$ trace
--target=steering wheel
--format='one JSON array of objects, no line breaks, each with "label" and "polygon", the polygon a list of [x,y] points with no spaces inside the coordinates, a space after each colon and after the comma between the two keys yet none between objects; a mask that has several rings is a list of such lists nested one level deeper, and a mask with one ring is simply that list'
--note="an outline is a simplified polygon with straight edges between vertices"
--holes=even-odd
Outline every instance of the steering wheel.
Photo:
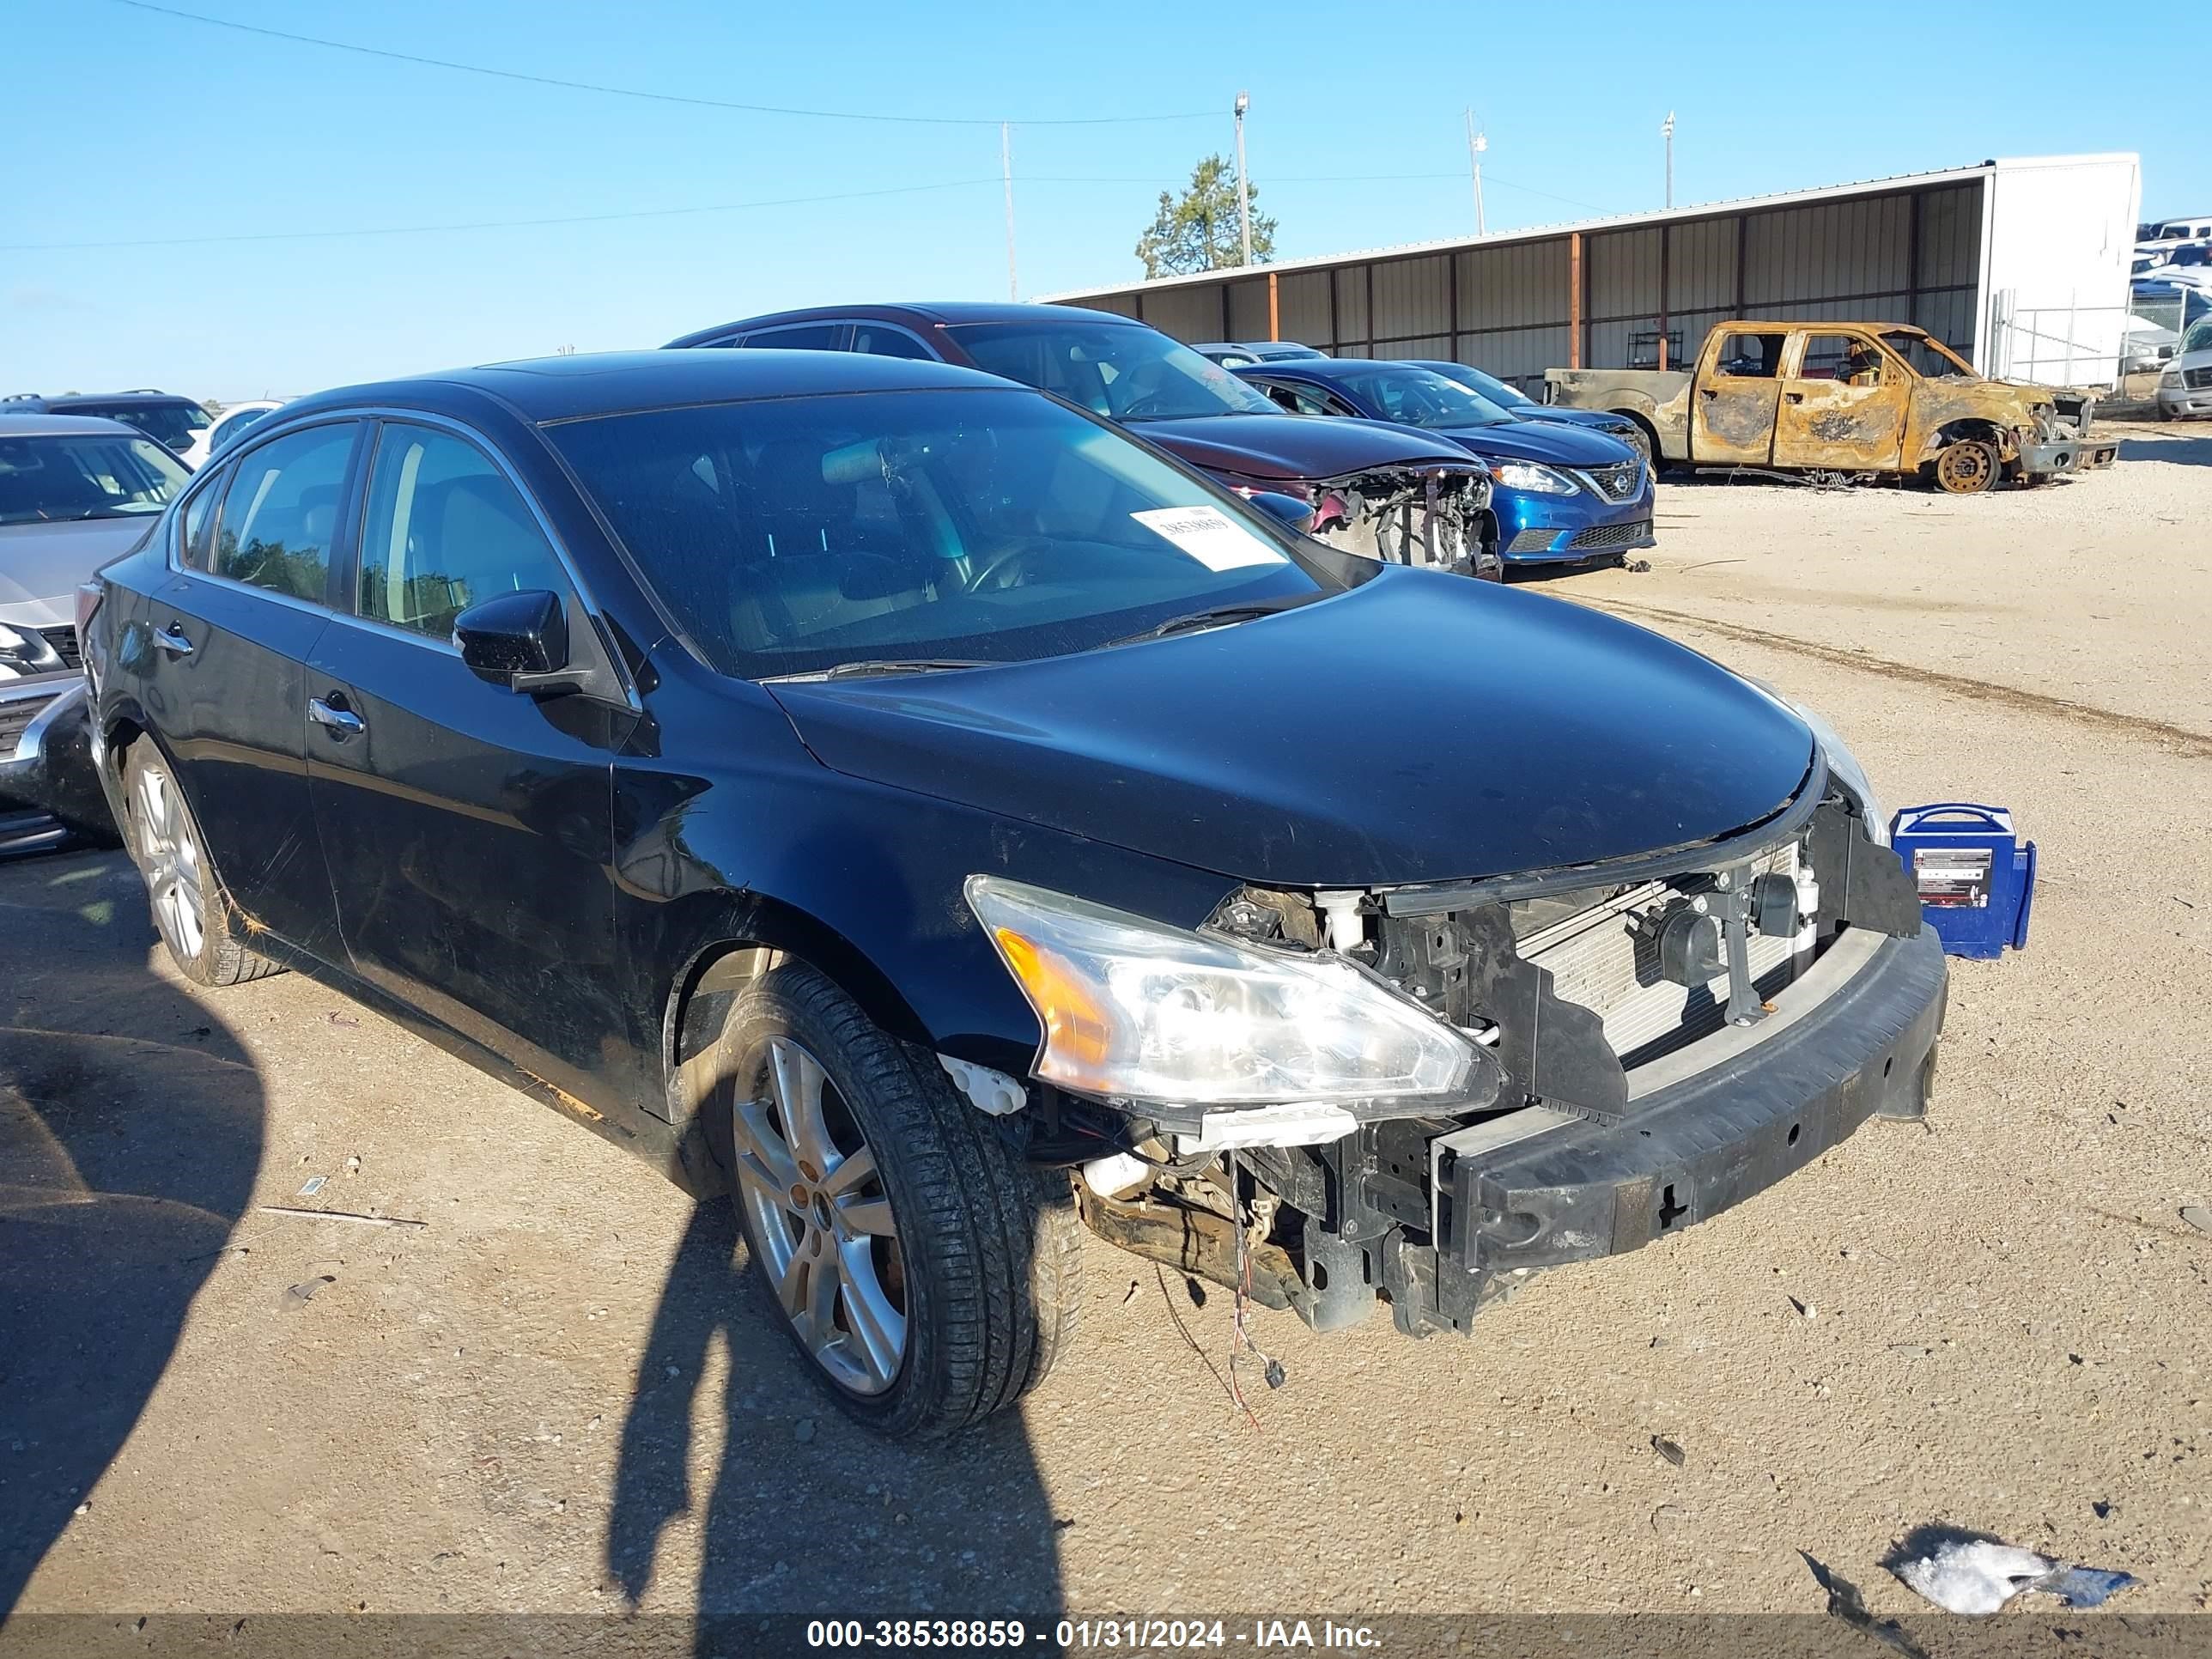
[{"label": "steering wheel", "polygon": [[1051,544],[1045,538],[1031,537],[1018,541],[992,556],[967,581],[963,592],[971,594],[982,592],[990,579],[1002,570],[1018,564],[1031,554],[1048,550]]},{"label": "steering wheel", "polygon": [[1157,392],[1137,398],[1123,407],[1114,418],[1139,418],[1162,415],[1168,412],[1162,407],[1164,394]]}]

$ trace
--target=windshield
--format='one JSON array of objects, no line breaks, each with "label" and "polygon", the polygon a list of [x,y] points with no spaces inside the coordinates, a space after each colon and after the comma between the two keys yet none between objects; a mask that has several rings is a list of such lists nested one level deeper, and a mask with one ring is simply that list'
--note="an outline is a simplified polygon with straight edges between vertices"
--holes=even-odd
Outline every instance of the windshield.
[{"label": "windshield", "polygon": [[1408,364],[1388,364],[1369,368],[1338,370],[1333,380],[1383,419],[1418,427],[1449,428],[1499,424],[1516,419],[1509,411],[1464,384],[1424,368]]},{"label": "windshield", "polygon": [[1892,330],[1881,335],[1882,341],[1923,377],[1931,379],[1979,379],[1973,370],[1934,338],[1917,331]]},{"label": "windshield", "polygon": [[1279,413],[1265,396],[1200,353],[1143,325],[1089,322],[1073,317],[1067,324],[1030,322],[971,325],[950,330],[980,369],[1046,390],[1109,419],[1133,421],[1251,413]]},{"label": "windshield", "polygon": [[66,411],[74,416],[94,416],[120,421],[140,430],[173,450],[181,451],[190,447],[195,434],[210,425],[210,417],[198,404],[180,401],[173,404],[99,404],[73,402]]},{"label": "windshield", "polygon": [[157,514],[186,483],[190,475],[165,449],[140,437],[89,434],[0,436],[0,525],[108,519]]},{"label": "windshield", "polygon": [[2185,353],[2212,349],[2212,317],[2201,319],[2190,326],[2181,341],[2181,349]]},{"label": "windshield", "polygon": [[1517,388],[1480,369],[1463,365],[1438,363],[1423,366],[1431,368],[1437,374],[1466,386],[1505,410],[1510,410],[1523,406],[1534,406],[1534,401]]},{"label": "windshield", "polygon": [[881,659],[1024,660],[1093,648],[1198,611],[1229,605],[1293,603],[1342,587],[1285,527],[1103,426],[1042,398],[1012,389],[843,394],[630,413],[563,422],[547,428],[646,579],[711,665],[723,673],[756,679]]}]

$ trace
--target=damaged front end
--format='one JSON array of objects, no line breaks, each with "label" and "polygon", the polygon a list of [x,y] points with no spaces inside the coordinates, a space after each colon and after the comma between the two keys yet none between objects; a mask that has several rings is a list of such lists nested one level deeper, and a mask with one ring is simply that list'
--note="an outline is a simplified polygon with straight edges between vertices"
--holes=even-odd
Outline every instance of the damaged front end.
[{"label": "damaged front end", "polygon": [[1206,929],[1252,949],[1352,965],[1468,1041],[1480,1057],[1452,1097],[1204,1111],[1103,1112],[1097,1103],[1048,1090],[1046,1138],[1085,1167],[1081,1203],[1091,1228],[1122,1247],[1296,1312],[1323,1331],[1350,1326],[1386,1301],[1400,1331],[1457,1330],[1537,1267],[1632,1249],[1718,1212],[1807,1164],[1873,1116],[1919,1117],[1927,1101],[1947,983],[1942,951],[1923,930],[1917,892],[1855,790],[1817,761],[1801,793],[1773,818],[1717,842],[1597,866],[1417,887],[1303,893],[1245,887],[1224,900]]},{"label": "damaged front end", "polygon": [[1480,466],[1391,466],[1317,482],[1310,486],[1314,516],[1308,532],[1334,547],[1380,561],[1492,578],[1501,572],[1489,507],[1492,485],[1486,471]]},{"label": "damaged front end", "polygon": [[2031,410],[2031,422],[2020,428],[2015,463],[2021,477],[2035,479],[2111,467],[2117,459],[2118,438],[2090,435],[2094,408],[2094,393],[2060,392],[2051,393],[2051,402],[2037,404]]}]

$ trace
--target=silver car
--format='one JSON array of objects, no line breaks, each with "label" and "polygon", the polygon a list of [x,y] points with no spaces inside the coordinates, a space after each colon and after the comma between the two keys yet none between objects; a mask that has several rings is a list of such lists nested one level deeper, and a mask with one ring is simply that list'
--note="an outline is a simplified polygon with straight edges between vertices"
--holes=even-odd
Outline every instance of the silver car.
[{"label": "silver car", "polygon": [[81,757],[83,691],[75,622],[76,590],[97,568],[135,546],[191,476],[172,451],[133,428],[110,419],[46,414],[0,415],[0,853],[34,850],[67,840],[71,826],[96,828],[106,817],[94,775]]},{"label": "silver car", "polygon": [[2160,417],[2170,420],[2212,416],[2212,318],[2205,318],[2192,325],[2184,334],[2179,350],[2160,376],[2155,394]]}]

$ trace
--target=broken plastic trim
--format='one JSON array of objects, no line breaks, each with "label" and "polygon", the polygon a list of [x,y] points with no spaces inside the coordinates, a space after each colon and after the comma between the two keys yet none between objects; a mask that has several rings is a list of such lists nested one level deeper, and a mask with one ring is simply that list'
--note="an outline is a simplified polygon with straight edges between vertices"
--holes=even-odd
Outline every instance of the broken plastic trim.
[{"label": "broken plastic trim", "polygon": [[1679,873],[1686,869],[1719,869],[1743,863],[1797,833],[1813,817],[1827,793],[1828,770],[1826,757],[1814,744],[1810,765],[1797,791],[1766,817],[1722,836],[1612,859],[1461,881],[1423,884],[1380,890],[1378,896],[1385,915],[1399,917],[1430,916],[1580,888],[1639,881]]}]

